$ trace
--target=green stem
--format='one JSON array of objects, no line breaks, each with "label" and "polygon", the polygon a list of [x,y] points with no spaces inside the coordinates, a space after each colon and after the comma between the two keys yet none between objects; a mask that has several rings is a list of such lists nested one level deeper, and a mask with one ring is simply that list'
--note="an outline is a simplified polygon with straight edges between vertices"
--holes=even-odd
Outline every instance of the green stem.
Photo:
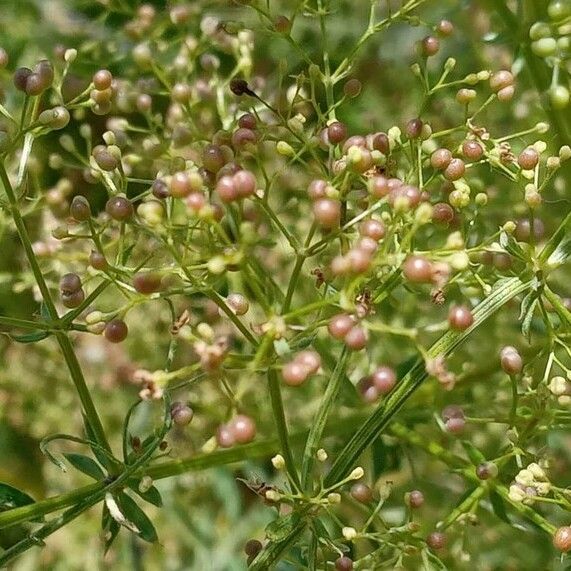
[{"label": "green stem", "polygon": [[[9,203],[10,209],[16,228],[27,258],[42,296],[49,315],[52,321],[57,321],[59,317],[48,287],[37,261],[28,232],[18,206],[16,196],[3,163],[0,163],[0,178],[3,184]],[[108,442],[101,422],[73,349],[70,339],[64,331],[56,333],[56,338],[61,349],[84,410],[85,415],[92,429],[98,443],[112,455],[111,447]]]},{"label": "green stem", "polygon": [[348,349],[344,347],[335,369],[328,383],[319,409],[312,423],[304,451],[302,465],[302,485],[304,489],[309,489],[309,480],[314,463],[316,453],[328,417],[331,411],[342,384],[349,355]]},{"label": "green stem", "polygon": [[301,490],[300,482],[291,448],[290,441],[281,393],[280,384],[276,370],[271,368],[268,371],[268,377],[270,397],[282,453],[284,457],[287,471],[292,481],[297,488]]}]

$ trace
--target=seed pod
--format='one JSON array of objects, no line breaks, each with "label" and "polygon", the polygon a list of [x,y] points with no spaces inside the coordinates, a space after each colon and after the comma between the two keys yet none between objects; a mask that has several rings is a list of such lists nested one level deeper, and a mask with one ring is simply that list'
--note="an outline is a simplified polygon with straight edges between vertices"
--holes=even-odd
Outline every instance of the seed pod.
[{"label": "seed pod", "polygon": [[447,538],[445,534],[441,532],[433,531],[427,538],[427,544],[430,548],[435,550],[439,550],[444,548],[447,542]]},{"label": "seed pod", "polygon": [[335,145],[340,143],[346,139],[347,135],[347,128],[345,124],[337,121],[330,124],[327,129],[328,138],[330,142]]},{"label": "seed pod", "polygon": [[302,363],[294,360],[288,363],[283,367],[282,372],[282,377],[286,385],[291,386],[299,386],[305,382],[310,372],[308,368]]},{"label": "seed pod", "polygon": [[244,415],[238,415],[233,418],[229,424],[229,428],[231,431],[235,441],[240,444],[245,444],[250,442],[255,438],[256,432],[256,426],[254,420],[248,416]]},{"label": "seed pod", "polygon": [[537,151],[532,147],[528,147],[522,151],[519,155],[517,160],[518,164],[522,169],[527,170],[533,170],[539,162],[539,155]]},{"label": "seed pod", "polygon": [[350,79],[344,84],[343,89],[345,95],[350,98],[354,98],[358,96],[361,92],[362,86],[361,82],[355,78]]},{"label": "seed pod", "polygon": [[89,202],[84,196],[78,195],[73,198],[70,208],[70,214],[75,220],[80,221],[84,221],[88,220],[91,216],[91,210]]},{"label": "seed pod", "polygon": [[462,152],[465,158],[475,161],[479,160],[483,155],[483,149],[480,143],[474,140],[465,140],[462,146]]},{"label": "seed pod", "polygon": [[335,570],[338,571],[352,571],[354,567],[353,566],[353,560],[346,556],[342,556],[335,560]]},{"label": "seed pod", "polygon": [[510,375],[516,375],[522,372],[523,366],[523,361],[521,356],[515,347],[510,346],[506,346],[501,350],[500,355],[500,363],[502,368],[504,372]]},{"label": "seed pod", "polygon": [[452,154],[449,150],[444,148],[440,148],[433,152],[430,159],[432,167],[436,169],[441,170],[446,169],[450,163],[452,159]]},{"label": "seed pod", "polygon": [[474,320],[471,310],[466,306],[460,305],[462,306],[452,306],[449,311],[448,320],[450,328],[459,331],[463,331],[469,328],[473,324]]},{"label": "seed pod", "polygon": [[424,503],[424,496],[422,492],[418,490],[414,490],[408,493],[408,503],[410,507],[416,509],[421,507]]},{"label": "seed pod", "polygon": [[81,279],[78,274],[74,273],[69,273],[62,276],[59,283],[59,287],[61,295],[69,295],[81,289],[82,285]]},{"label": "seed pod", "polygon": [[339,225],[341,213],[341,206],[340,202],[327,198],[325,198],[316,200],[313,204],[313,213],[318,224],[324,228],[328,229],[333,228]]},{"label": "seed pod", "polygon": [[362,327],[358,326],[353,326],[349,331],[344,338],[345,345],[350,349],[356,351],[363,349],[366,345],[368,341],[368,336],[366,331]]},{"label": "seed pod", "polygon": [[112,74],[106,69],[103,69],[98,71],[93,75],[92,80],[95,88],[100,91],[108,89],[111,87],[113,78]]},{"label": "seed pod", "polygon": [[564,553],[571,551],[571,526],[564,526],[557,529],[553,537],[553,544],[555,548]]},{"label": "seed pod", "polygon": [[396,375],[395,371],[391,367],[385,366],[380,366],[372,373],[371,378],[372,382],[377,389],[380,395],[384,395],[388,393],[392,390],[396,383]]},{"label": "seed pod", "polygon": [[105,338],[109,341],[113,343],[119,343],[125,340],[128,334],[128,328],[126,323],[121,319],[116,318],[110,321],[105,325],[104,334]]},{"label": "seed pod", "polygon": [[105,209],[109,216],[115,220],[123,222],[131,218],[134,212],[133,205],[127,198],[120,196],[110,198],[107,202]]},{"label": "seed pod", "polygon": [[162,278],[161,274],[154,272],[139,272],[133,276],[133,285],[137,292],[144,294],[150,294],[159,291],[161,287]]},{"label": "seed pod", "polygon": [[186,426],[190,423],[194,415],[193,410],[188,406],[181,403],[173,403],[171,406],[171,417],[175,425],[182,427]]},{"label": "seed pod", "polygon": [[108,266],[106,259],[104,255],[96,251],[92,251],[89,257],[89,263],[94,269],[101,270],[105,270]]},{"label": "seed pod", "polygon": [[61,298],[63,305],[67,308],[76,308],[82,304],[85,298],[85,294],[82,288],[70,293],[62,293]]},{"label": "seed pod", "polygon": [[365,484],[361,483],[355,483],[351,488],[350,493],[353,498],[361,503],[367,504],[373,500],[373,494],[371,488]]},{"label": "seed pod", "polygon": [[416,255],[412,255],[407,257],[402,267],[403,273],[407,280],[416,283],[429,283],[432,279],[432,263],[424,257]]},{"label": "seed pod", "polygon": [[26,85],[28,77],[33,73],[32,70],[26,67],[20,67],[14,72],[13,79],[14,86],[20,91],[26,91]]},{"label": "seed pod", "polygon": [[354,318],[347,314],[339,314],[334,316],[329,320],[328,327],[328,331],[331,336],[337,339],[343,339],[355,324]]}]

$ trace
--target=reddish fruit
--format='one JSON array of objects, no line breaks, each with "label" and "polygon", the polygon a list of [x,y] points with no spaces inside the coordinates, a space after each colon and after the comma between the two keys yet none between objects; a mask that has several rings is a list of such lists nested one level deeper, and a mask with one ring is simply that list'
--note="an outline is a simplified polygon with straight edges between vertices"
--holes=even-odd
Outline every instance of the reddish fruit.
[{"label": "reddish fruit", "polygon": [[479,160],[483,156],[484,150],[479,142],[472,140],[465,140],[462,146],[462,152],[465,158],[474,161]]},{"label": "reddish fruit", "polygon": [[443,532],[433,531],[427,538],[427,543],[429,547],[435,550],[439,550],[445,547],[447,540],[446,536]]},{"label": "reddish fruit", "polygon": [[368,340],[368,336],[366,331],[362,327],[358,326],[353,326],[345,336],[344,341],[347,347],[352,350],[357,351],[363,349],[366,345]]},{"label": "reddish fruit", "polygon": [[450,328],[460,331],[463,331],[467,329],[473,324],[474,320],[471,310],[466,306],[452,306],[449,312],[448,319],[449,324]]},{"label": "reddish fruit", "polygon": [[422,492],[418,490],[412,490],[408,495],[408,502],[411,508],[415,508],[416,509],[421,507],[424,503],[424,496]]},{"label": "reddish fruit", "polygon": [[391,367],[385,366],[380,366],[372,373],[371,378],[372,382],[377,389],[380,395],[384,395],[392,390],[396,383],[396,375],[395,371]]},{"label": "reddish fruit", "polygon": [[328,324],[328,331],[331,336],[337,339],[343,339],[356,323],[353,317],[347,314],[338,314],[331,318]]},{"label": "reddish fruit", "polygon": [[306,380],[310,371],[302,362],[293,361],[288,363],[283,367],[282,372],[282,377],[286,385],[291,386],[298,386],[304,383]]},{"label": "reddish fruit", "polygon": [[566,553],[571,551],[571,526],[564,526],[557,529],[553,537],[553,544],[555,548],[562,552]]},{"label": "reddish fruit", "polygon": [[107,340],[113,343],[119,343],[125,340],[128,334],[128,328],[126,323],[121,319],[113,319],[107,323],[104,330],[104,334]]},{"label": "reddish fruit", "polygon": [[141,272],[133,275],[133,285],[136,290],[140,293],[145,294],[150,294],[159,291],[161,288],[161,282],[162,278],[161,274],[153,272]]},{"label": "reddish fruit", "polygon": [[131,218],[134,212],[132,203],[124,197],[118,196],[108,199],[105,209],[109,216],[115,220],[123,222]]},{"label": "reddish fruit", "polygon": [[431,262],[422,256],[412,255],[407,257],[402,267],[403,273],[407,280],[416,283],[431,283],[433,266]]},{"label": "reddish fruit", "polygon": [[229,424],[229,428],[236,442],[240,444],[245,444],[251,442],[254,438],[256,434],[256,426],[252,418],[245,415],[238,415],[232,419]]},{"label": "reddish fruit", "polygon": [[339,225],[341,213],[341,206],[340,202],[327,198],[323,198],[315,201],[313,205],[313,213],[318,224],[324,228],[328,229],[333,228]]},{"label": "reddish fruit", "polygon": [[373,494],[371,488],[365,484],[361,483],[355,483],[351,488],[350,493],[353,498],[358,501],[365,504],[370,502],[373,498]]}]

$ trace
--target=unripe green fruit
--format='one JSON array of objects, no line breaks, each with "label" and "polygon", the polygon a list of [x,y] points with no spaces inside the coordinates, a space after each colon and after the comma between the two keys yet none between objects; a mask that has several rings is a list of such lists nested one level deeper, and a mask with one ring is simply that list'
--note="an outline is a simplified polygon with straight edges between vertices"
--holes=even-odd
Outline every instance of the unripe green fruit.
[{"label": "unripe green fruit", "polygon": [[550,37],[546,37],[533,42],[532,41],[531,48],[535,55],[539,57],[544,58],[551,56],[555,54],[557,50],[557,42],[554,38]]},{"label": "unripe green fruit", "polygon": [[551,104],[554,108],[560,110],[565,108],[569,105],[570,97],[570,93],[568,89],[561,85],[552,87],[549,91],[549,96]]}]

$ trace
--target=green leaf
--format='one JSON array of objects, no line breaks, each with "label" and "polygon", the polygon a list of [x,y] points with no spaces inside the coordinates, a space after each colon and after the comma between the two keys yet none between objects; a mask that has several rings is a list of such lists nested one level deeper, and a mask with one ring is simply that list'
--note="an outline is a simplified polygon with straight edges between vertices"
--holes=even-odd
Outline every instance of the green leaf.
[{"label": "green leaf", "polygon": [[156,487],[152,486],[144,492],[139,491],[139,486],[140,480],[138,480],[129,484],[130,489],[134,492],[140,497],[147,502],[158,507],[162,507],[163,503],[160,493]]},{"label": "green leaf", "polygon": [[74,468],[96,480],[101,480],[105,478],[105,474],[97,463],[91,458],[87,456],[73,453],[64,453],[63,455]]},{"label": "green leaf", "polygon": [[9,337],[16,342],[25,344],[38,342],[50,336],[50,331],[42,330],[37,331],[19,335],[9,334]]},{"label": "green leaf", "polygon": [[469,441],[465,440],[460,442],[461,443],[469,458],[472,464],[476,466],[486,461],[485,456]]},{"label": "green leaf", "polygon": [[529,341],[530,337],[530,329],[533,317],[538,304],[539,304],[539,299],[536,297],[531,303],[522,321],[522,333]]},{"label": "green leaf", "polygon": [[558,266],[568,261],[571,256],[571,236],[566,236],[557,246],[553,252],[548,259],[548,264],[553,267]]},{"label": "green leaf", "polygon": [[113,519],[105,502],[103,505],[102,522],[102,530],[104,534],[104,554],[106,554],[112,545],[118,534],[120,530],[121,526],[115,519]]},{"label": "green leaf", "polygon": [[122,492],[118,494],[117,499],[121,512],[126,518],[130,522],[138,529],[137,534],[142,539],[150,543],[157,542],[158,538],[155,528],[151,521],[141,508],[136,503],[131,497]]},{"label": "green leaf", "polygon": [[[90,444],[90,447],[95,457],[98,461],[105,469],[110,470],[114,467],[112,462],[110,458],[98,447]],[[83,417],[85,430],[88,440],[93,442],[97,442],[96,436],[92,429],[88,419],[83,415]]]},{"label": "green leaf", "polygon": [[43,302],[41,302],[40,307],[40,314],[42,318],[46,321],[51,321],[51,316],[46,304]]},{"label": "green leaf", "polygon": [[511,525],[512,524],[506,511],[504,502],[502,498],[495,490],[490,490],[490,499],[492,507],[494,513],[498,518]]},{"label": "green leaf", "polygon": [[18,489],[6,483],[0,482],[0,511],[6,510],[35,503],[35,501],[32,497]]},{"label": "green leaf", "polygon": [[505,231],[501,231],[499,241],[500,246],[513,256],[523,261],[528,261],[528,257],[525,252],[522,248],[512,236],[507,234]]},{"label": "green leaf", "polygon": [[268,524],[265,529],[267,538],[274,541],[280,541],[287,537],[293,530],[300,520],[300,516],[297,512],[293,512],[285,516],[280,517]]}]

